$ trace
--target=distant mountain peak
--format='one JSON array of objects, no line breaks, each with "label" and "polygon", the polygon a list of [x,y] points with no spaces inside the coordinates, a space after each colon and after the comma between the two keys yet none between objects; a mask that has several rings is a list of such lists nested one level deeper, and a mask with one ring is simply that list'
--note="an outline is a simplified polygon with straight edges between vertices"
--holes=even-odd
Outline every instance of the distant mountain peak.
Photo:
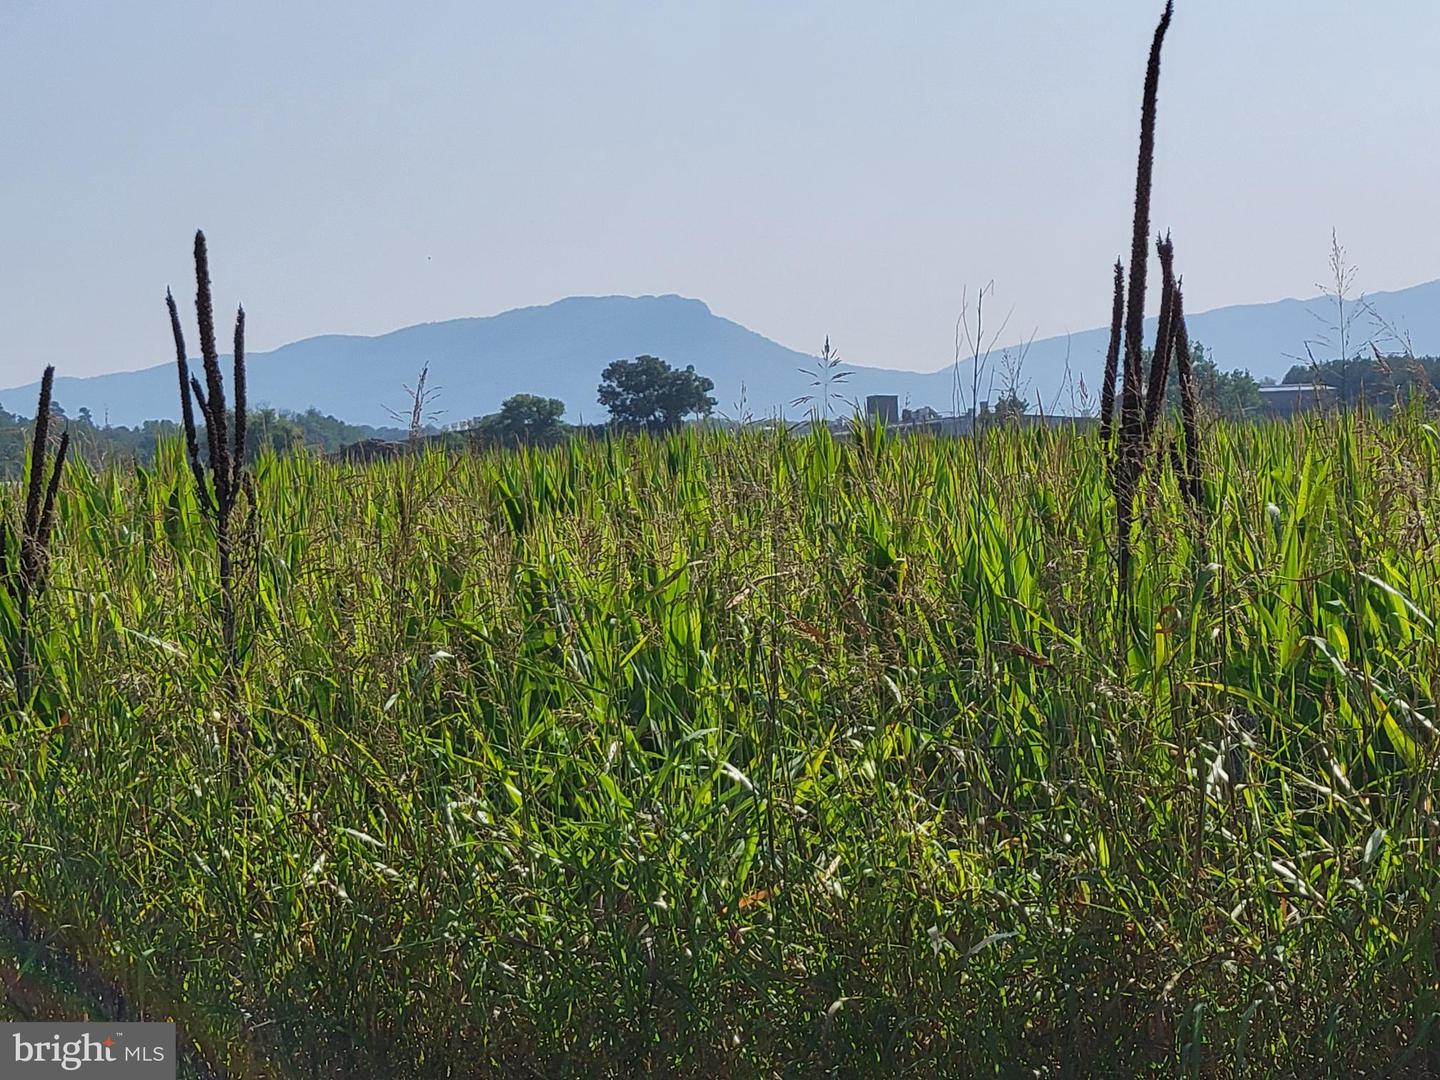
[{"label": "distant mountain peak", "polygon": [[[800,369],[813,366],[815,357],[788,348],[712,311],[703,301],[671,293],[636,296],[575,296],[486,316],[421,323],[376,336],[321,335],[250,356],[250,400],[299,412],[311,406],[356,424],[386,425],[421,367],[428,363],[443,423],[494,412],[506,397],[523,392],[561,398],[570,420],[604,418],[596,397],[601,371],[613,360],[651,353],[680,368],[689,364],[713,380],[720,412],[733,416],[742,397],[751,416],[805,413],[788,403],[815,391]],[[1209,347],[1222,368],[1244,367],[1258,376],[1281,377],[1322,330],[1332,311],[1325,297],[1220,308],[1188,317],[1191,338]],[[178,398],[172,363],[140,370],[85,378],[59,376],[55,385],[55,398],[71,413],[88,406],[93,416],[128,426],[178,415]],[[1022,371],[1027,395],[1052,413],[1076,411],[1082,378],[1091,399],[1097,396],[1108,329],[1095,329],[1030,343]],[[956,367],[925,373],[846,365],[849,376],[832,402],[832,411],[876,393],[896,394],[907,407],[931,406],[943,412],[970,405],[957,389]],[[1371,296],[1367,299],[1386,324],[1408,334],[1416,352],[1440,353],[1440,280]],[[17,409],[35,400],[36,383],[0,391],[0,400]],[[981,398],[998,396],[1001,373],[995,363],[981,376]],[[970,366],[961,364],[959,385],[971,386]]]}]

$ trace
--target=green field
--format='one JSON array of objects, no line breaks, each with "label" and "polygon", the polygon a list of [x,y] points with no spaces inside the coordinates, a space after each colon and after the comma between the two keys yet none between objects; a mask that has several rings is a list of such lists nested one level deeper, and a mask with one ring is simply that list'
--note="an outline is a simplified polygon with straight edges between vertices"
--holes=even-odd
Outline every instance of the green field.
[{"label": "green field", "polygon": [[[214,537],[179,444],[165,446],[153,468],[66,466],[47,590],[36,609],[34,705],[0,716],[5,1012],[63,1008],[178,1019],[199,1060],[235,1076],[704,1075],[912,1075],[1213,1074],[1407,1073],[1437,1068],[1436,676],[1438,431],[1413,414],[1217,427],[1205,436],[1205,514],[1192,516],[1161,456],[1141,480],[1129,630],[1115,598],[1114,509],[1095,432],[1000,430],[956,440],[697,433],[344,467],[303,454],[261,458],[239,560],[238,667],[223,661]],[[17,635],[15,607],[0,593],[9,644]]]}]

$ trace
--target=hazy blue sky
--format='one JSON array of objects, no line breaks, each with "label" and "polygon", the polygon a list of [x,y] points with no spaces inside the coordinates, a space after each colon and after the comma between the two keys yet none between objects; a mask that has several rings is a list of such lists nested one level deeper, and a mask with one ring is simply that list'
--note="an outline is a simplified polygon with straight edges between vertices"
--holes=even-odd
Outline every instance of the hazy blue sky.
[{"label": "hazy blue sky", "polygon": [[[1161,3],[796,2],[372,3],[4,0],[0,5],[0,138],[0,385],[30,381],[48,361],[70,375],[137,367],[169,359],[165,285],[190,298],[189,236],[198,224],[209,234],[218,302],[246,304],[253,350],[324,332],[381,332],[420,321],[485,314],[575,294],[681,292],[789,346],[815,352],[828,332],[847,360],[926,370],[948,363],[962,290],[992,280],[1015,333],[1061,333],[1107,320],[1111,262],[1127,245],[1144,53]],[[1409,0],[1179,0],[1162,76],[1154,224],[1172,228],[1190,309],[1315,293],[1335,226],[1370,292],[1439,277],[1440,5]]]}]

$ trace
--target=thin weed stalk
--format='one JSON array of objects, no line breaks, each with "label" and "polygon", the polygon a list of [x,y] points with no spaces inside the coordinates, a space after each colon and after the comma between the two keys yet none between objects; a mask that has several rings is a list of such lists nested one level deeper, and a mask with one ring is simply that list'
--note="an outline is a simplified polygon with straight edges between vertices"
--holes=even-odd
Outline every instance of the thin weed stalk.
[{"label": "thin weed stalk", "polygon": [[1102,447],[1109,448],[1112,434],[1115,392],[1125,311],[1124,270],[1122,261],[1117,258],[1114,268],[1114,280],[1112,316],[1100,402],[1100,439]]},{"label": "thin weed stalk", "polygon": [[1198,401],[1192,365],[1189,336],[1184,314],[1183,291],[1178,281],[1174,289],[1174,347],[1181,401],[1181,423],[1184,446],[1183,467],[1180,473],[1181,487],[1192,510],[1198,517],[1203,511],[1202,473],[1198,427]]},{"label": "thin weed stalk", "polygon": [[15,603],[18,624],[12,659],[12,666],[18,707],[23,710],[28,705],[34,684],[33,629],[31,624],[34,607],[47,585],[50,548],[59,485],[69,445],[69,431],[62,433],[54,461],[46,478],[53,391],[54,367],[48,365],[43,374],[33,431],[21,535],[18,573],[12,578],[8,572],[5,577]]},{"label": "thin weed stalk", "polygon": [[[1143,327],[1146,288],[1155,131],[1161,50],[1173,13],[1173,1],[1167,4],[1153,36],[1144,83],[1129,278],[1124,314],[1123,371],[1119,428],[1113,450],[1109,445],[1109,427],[1104,398],[1107,392],[1113,405],[1112,363],[1107,355],[1107,383],[1102,389],[1102,438],[1109,453],[1107,464],[1116,507],[1117,589],[1122,611],[1127,611],[1132,557],[1131,534],[1135,513],[1135,498],[1147,448],[1159,419],[1168,369],[1174,289],[1173,248],[1168,236],[1157,243],[1163,276],[1161,308],[1157,339],[1147,381]],[[1112,322],[1111,356],[1118,347],[1120,273],[1117,265],[1115,313]]]},{"label": "thin weed stalk", "polygon": [[[194,244],[197,324],[199,328],[204,385],[190,373],[183,331],[173,296],[167,289],[167,302],[176,352],[187,457],[196,483],[199,501],[215,525],[220,587],[220,608],[224,654],[232,672],[237,661],[235,587],[232,515],[241,490],[245,488],[246,384],[244,346],[245,314],[242,306],[236,309],[232,382],[235,393],[233,444],[230,437],[223,380],[216,341],[207,248],[203,231],[197,231]],[[192,393],[205,425],[209,479],[199,454],[199,439],[190,398]]]}]

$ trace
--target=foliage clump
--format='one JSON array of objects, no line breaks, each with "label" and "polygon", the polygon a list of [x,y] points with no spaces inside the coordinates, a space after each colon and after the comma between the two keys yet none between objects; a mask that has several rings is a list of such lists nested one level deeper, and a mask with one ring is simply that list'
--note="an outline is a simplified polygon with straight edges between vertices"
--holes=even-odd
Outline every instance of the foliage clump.
[{"label": "foliage clump", "polygon": [[615,427],[630,430],[663,431],[677,428],[689,415],[708,416],[717,402],[709,393],[715,388],[712,380],[696,373],[692,364],[678,370],[655,356],[644,355],[631,359],[614,361],[605,368],[598,392],[598,402],[609,411]]}]

